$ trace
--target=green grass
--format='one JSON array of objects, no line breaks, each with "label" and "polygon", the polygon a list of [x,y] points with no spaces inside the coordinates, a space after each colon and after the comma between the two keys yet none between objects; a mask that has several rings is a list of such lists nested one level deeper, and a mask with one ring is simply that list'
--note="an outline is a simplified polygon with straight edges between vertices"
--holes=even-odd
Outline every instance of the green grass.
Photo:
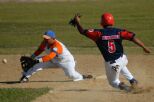
[{"label": "green grass", "polygon": [[[76,29],[68,25],[68,21],[74,16],[74,14],[78,12],[82,14],[83,16],[81,20],[82,23],[85,28],[100,28],[99,23],[101,14],[105,12],[110,12],[114,15],[117,27],[125,28],[136,33],[139,38],[144,41],[146,45],[150,47],[154,47],[154,39],[153,41],[154,33],[153,35],[154,29],[154,4],[153,0],[101,0],[97,1],[90,1],[66,2],[60,3],[62,2],[39,3],[0,3],[0,54],[5,54],[24,53],[30,51],[26,49],[32,48],[38,46],[41,40],[41,37],[44,32],[49,29],[53,29],[56,32],[57,38],[69,47],[78,48],[80,49],[85,48],[94,48],[95,44],[90,40],[82,36],[78,33]],[[124,45],[128,47],[131,46],[136,46],[133,44],[128,42],[124,42]],[[19,51],[10,49],[24,49]],[[9,48],[12,52],[7,51]],[[74,51],[78,53],[78,50]]]},{"label": "green grass", "polygon": [[25,88],[2,88],[4,89],[0,88],[0,102],[30,102],[35,99],[36,99],[36,97],[40,96],[48,92],[49,90],[49,88],[41,88],[37,89]]}]

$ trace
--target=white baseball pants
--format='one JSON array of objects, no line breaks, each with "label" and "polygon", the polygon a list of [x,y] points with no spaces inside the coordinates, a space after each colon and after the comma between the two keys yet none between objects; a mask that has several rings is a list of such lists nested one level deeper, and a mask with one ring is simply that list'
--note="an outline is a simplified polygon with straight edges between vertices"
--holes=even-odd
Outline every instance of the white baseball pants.
[{"label": "white baseball pants", "polygon": [[67,61],[58,63],[54,63],[50,61],[46,62],[39,63],[35,65],[31,68],[25,73],[23,73],[25,77],[26,76],[28,79],[30,77],[38,71],[43,70],[45,68],[62,68],[64,71],[66,76],[70,77],[70,78],[74,80],[72,81],[78,81],[83,80],[83,76],[78,72],[75,70],[75,61],[73,60],[69,60]]},{"label": "white baseball pants", "polygon": [[115,63],[107,62],[105,62],[105,66],[107,78],[109,82],[109,83],[112,87],[119,88],[120,81],[119,78],[120,72],[127,80],[131,80],[133,77],[131,73],[129,71],[126,66],[128,62],[126,55],[123,55],[123,56],[119,58],[116,60],[115,59]]}]

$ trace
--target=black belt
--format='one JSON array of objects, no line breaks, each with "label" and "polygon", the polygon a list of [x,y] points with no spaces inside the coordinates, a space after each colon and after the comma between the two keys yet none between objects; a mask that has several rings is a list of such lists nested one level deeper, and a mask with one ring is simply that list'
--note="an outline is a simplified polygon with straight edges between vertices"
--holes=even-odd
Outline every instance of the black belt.
[{"label": "black belt", "polygon": [[110,61],[109,60],[110,64],[116,63],[116,61],[114,60]]},{"label": "black belt", "polygon": [[[110,61],[108,62],[111,64],[116,63],[116,61],[114,61],[118,59],[117,57],[117,59]],[[118,58],[123,57],[123,55],[122,55]]]}]

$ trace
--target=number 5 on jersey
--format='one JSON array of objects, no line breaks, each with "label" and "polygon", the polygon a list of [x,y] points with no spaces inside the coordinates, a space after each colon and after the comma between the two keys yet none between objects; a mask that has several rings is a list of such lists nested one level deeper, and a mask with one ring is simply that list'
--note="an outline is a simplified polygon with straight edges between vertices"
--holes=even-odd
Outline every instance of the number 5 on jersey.
[{"label": "number 5 on jersey", "polygon": [[108,51],[109,53],[113,53],[116,52],[116,48],[114,40],[109,40],[108,43]]}]

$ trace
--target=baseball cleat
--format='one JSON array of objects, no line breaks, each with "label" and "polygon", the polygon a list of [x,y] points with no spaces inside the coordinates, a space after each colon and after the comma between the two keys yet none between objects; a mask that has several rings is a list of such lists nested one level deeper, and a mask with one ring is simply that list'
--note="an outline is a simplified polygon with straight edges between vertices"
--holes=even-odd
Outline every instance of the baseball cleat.
[{"label": "baseball cleat", "polygon": [[25,83],[29,81],[29,79],[25,76],[23,76],[21,77],[19,82],[21,83]]},{"label": "baseball cleat", "polygon": [[92,79],[94,77],[91,75],[83,75],[83,79]]},{"label": "baseball cleat", "polygon": [[129,81],[131,85],[131,88],[134,89],[138,87],[138,81],[137,80],[133,78],[133,79]]},{"label": "baseball cleat", "polygon": [[132,88],[127,85],[123,82],[122,81],[119,85],[120,90],[123,90],[127,92],[131,92]]}]

